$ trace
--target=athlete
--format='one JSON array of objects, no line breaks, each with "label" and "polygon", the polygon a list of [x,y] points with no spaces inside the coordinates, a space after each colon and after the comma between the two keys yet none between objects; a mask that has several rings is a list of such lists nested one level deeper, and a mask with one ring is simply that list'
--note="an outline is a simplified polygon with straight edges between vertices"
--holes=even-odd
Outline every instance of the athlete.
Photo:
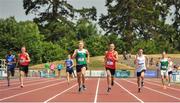
[{"label": "athlete", "polygon": [[72,58],[76,58],[76,65],[77,79],[79,88],[78,91],[81,92],[81,91],[86,89],[85,84],[85,73],[87,69],[87,63],[89,63],[89,59],[90,57],[89,53],[87,49],[84,49],[84,43],[85,42],[81,41],[79,43],[79,48],[74,51]]},{"label": "athlete", "polygon": [[66,73],[68,85],[69,85],[70,81],[70,77],[72,77],[74,64],[73,60],[71,59],[71,55],[68,55],[68,58],[66,59],[64,64],[66,68]]},{"label": "athlete", "polygon": [[162,58],[160,60],[160,69],[162,82],[163,88],[166,89],[165,78],[167,82],[168,80],[168,71],[169,61],[166,55],[166,54],[165,50],[162,54]]},{"label": "athlete", "polygon": [[107,81],[108,87],[107,92],[110,92],[111,90],[111,86],[115,85],[114,84],[114,78],[116,67],[116,63],[118,60],[118,52],[114,50],[115,48],[115,46],[112,42],[109,46],[109,50],[105,52],[105,55],[104,60],[107,76]]},{"label": "athlete", "polygon": [[30,62],[30,58],[28,53],[26,52],[26,48],[24,47],[21,48],[21,53],[19,55],[18,59],[20,74],[20,87],[23,88],[24,86],[23,81],[23,77],[26,76],[27,78],[28,74],[28,67]]},{"label": "athlete", "polygon": [[8,52],[5,58],[6,58],[7,72],[7,76],[8,86],[10,86],[10,76],[14,77],[16,64],[16,60],[15,55],[13,55],[11,50],[9,51]]},{"label": "athlete", "polygon": [[140,48],[137,55],[135,57],[135,61],[134,62],[136,67],[137,77],[138,91],[139,92],[141,92],[141,87],[145,86],[144,85],[144,74],[146,70],[147,69],[146,64],[149,64],[148,61],[147,55],[146,57],[143,53],[143,49]]},{"label": "athlete", "polygon": [[63,68],[62,64],[58,64],[57,68],[58,72],[58,76],[57,76],[60,80],[61,76],[61,71]]},{"label": "athlete", "polygon": [[172,85],[169,83],[171,83],[172,73],[173,69],[173,65],[174,65],[172,60],[169,56],[168,59],[169,63],[168,68],[168,86]]}]

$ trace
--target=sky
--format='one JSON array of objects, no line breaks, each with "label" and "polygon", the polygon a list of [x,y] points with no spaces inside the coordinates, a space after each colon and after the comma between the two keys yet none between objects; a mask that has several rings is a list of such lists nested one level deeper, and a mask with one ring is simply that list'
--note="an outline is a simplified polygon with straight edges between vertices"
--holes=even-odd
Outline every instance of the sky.
[{"label": "sky", "polygon": [[[17,21],[22,21],[31,20],[36,16],[32,14],[25,15],[25,10],[23,8],[23,0],[0,0],[0,18],[7,18],[11,16],[14,16]],[[107,14],[107,7],[106,9],[105,4],[106,0],[67,0],[70,4],[74,6],[74,8],[90,7],[95,6],[97,10],[97,17],[99,18],[101,14]],[[171,20],[173,17],[174,16],[168,16],[166,22],[166,23],[170,24],[172,23]],[[172,10],[175,8],[171,7]]]},{"label": "sky", "polygon": [[[20,21],[31,20],[35,17],[33,14],[25,15],[25,10],[23,8],[23,0],[0,0],[0,18],[7,18],[11,16],[14,16],[16,20]],[[106,14],[107,11],[105,5],[105,1],[107,0],[67,0],[68,2],[76,8],[89,7],[95,6],[97,10],[97,17],[99,17],[102,13],[105,14]]]}]

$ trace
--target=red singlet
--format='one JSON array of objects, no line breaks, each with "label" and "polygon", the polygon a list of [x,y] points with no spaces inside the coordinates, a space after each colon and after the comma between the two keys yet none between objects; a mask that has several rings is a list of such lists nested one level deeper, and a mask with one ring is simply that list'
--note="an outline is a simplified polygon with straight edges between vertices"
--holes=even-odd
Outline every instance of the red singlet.
[{"label": "red singlet", "polygon": [[22,53],[19,55],[20,63],[20,65],[23,66],[28,66],[29,64],[29,62],[24,61],[27,60],[28,60],[27,55]]},{"label": "red singlet", "polygon": [[116,69],[116,64],[115,57],[116,59],[114,51],[108,51],[105,56],[106,58],[106,62],[105,67],[111,69]]}]

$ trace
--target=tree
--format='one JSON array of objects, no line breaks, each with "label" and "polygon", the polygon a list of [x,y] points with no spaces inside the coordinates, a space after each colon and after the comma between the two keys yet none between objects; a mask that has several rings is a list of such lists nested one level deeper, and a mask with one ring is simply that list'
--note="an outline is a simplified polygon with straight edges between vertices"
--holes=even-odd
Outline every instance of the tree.
[{"label": "tree", "polygon": [[40,23],[53,21],[58,19],[65,20],[66,22],[67,18],[73,18],[74,14],[74,11],[73,6],[68,3],[67,0],[23,0],[23,6],[26,11],[25,12],[26,14],[33,13],[39,16],[40,17],[36,18],[36,21],[39,21]]},{"label": "tree", "polygon": [[172,34],[170,35],[172,35],[171,40],[172,44],[173,42],[173,47],[180,51],[180,42],[179,44],[180,38],[180,0],[165,0],[165,2],[170,9],[170,7],[174,7],[174,9],[173,10],[169,9],[169,12],[165,15],[171,14],[169,15],[173,16],[172,21],[171,19],[172,24],[171,24],[175,30],[176,31]]},{"label": "tree", "polygon": [[[99,23],[102,28],[106,31],[106,34],[112,33],[120,36],[126,44],[127,49],[131,50],[134,47],[131,47],[135,44],[135,40],[140,39],[150,40],[151,39],[157,34],[159,29],[156,28],[159,27],[159,23],[164,21],[160,21],[159,17],[162,10],[165,10],[165,11],[162,12],[166,12],[166,10],[164,5],[156,5],[157,1],[156,3],[157,0],[107,0],[106,3],[106,5],[108,9],[108,15],[102,15]],[[164,8],[162,9],[157,9],[159,8]]]}]

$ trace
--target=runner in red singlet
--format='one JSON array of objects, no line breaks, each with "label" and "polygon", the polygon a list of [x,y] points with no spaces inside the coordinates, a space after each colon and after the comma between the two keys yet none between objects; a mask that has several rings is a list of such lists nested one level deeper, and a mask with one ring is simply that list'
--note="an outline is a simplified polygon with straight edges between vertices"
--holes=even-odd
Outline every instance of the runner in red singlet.
[{"label": "runner in red singlet", "polygon": [[30,58],[28,52],[27,54],[26,49],[27,48],[23,47],[21,48],[21,52],[18,56],[18,61],[20,73],[20,84],[22,89],[24,87],[23,82],[23,80],[24,74],[27,78],[28,74],[28,67],[30,62]]},{"label": "runner in red singlet", "polygon": [[109,50],[105,52],[105,59],[104,57],[105,66],[107,74],[107,81],[108,87],[107,92],[110,92],[111,88],[112,85],[113,87],[114,83],[114,78],[116,67],[116,63],[118,60],[118,52],[114,50],[115,48],[115,46],[112,42],[109,47]]}]

